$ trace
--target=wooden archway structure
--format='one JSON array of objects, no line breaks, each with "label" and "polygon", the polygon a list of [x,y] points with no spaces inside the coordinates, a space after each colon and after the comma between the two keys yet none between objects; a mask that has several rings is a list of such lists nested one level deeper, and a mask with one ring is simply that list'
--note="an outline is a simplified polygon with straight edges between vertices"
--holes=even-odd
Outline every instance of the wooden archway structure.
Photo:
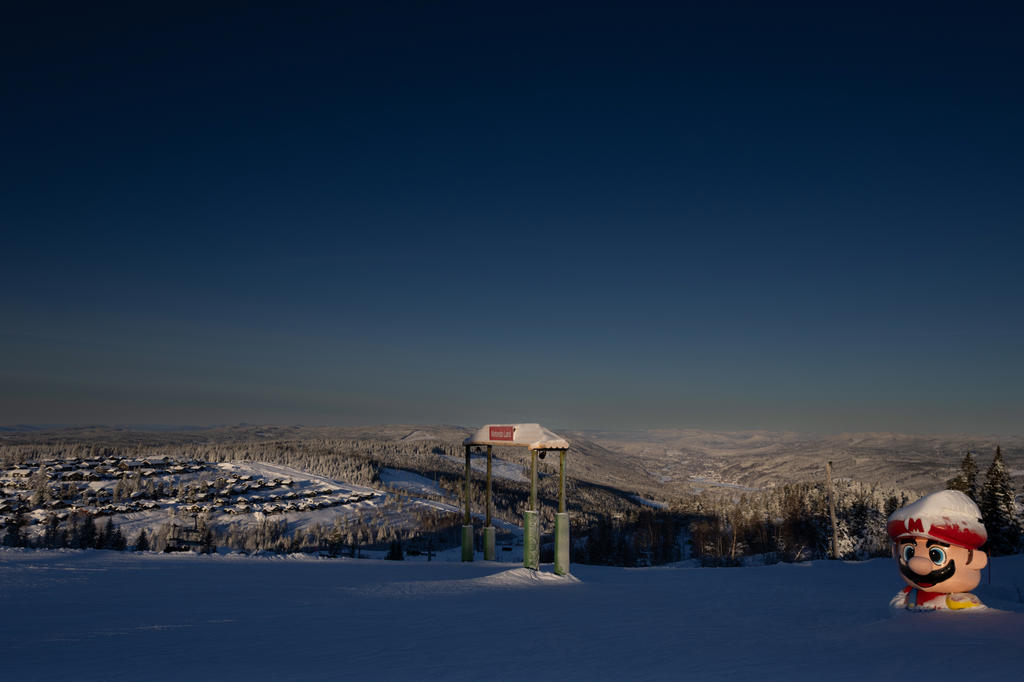
[{"label": "wooden archway structure", "polygon": [[566,454],[569,447],[568,441],[538,424],[490,424],[482,427],[464,441],[465,453],[465,504],[462,534],[462,561],[473,561],[473,528],[470,508],[471,448],[475,446],[486,446],[487,461],[485,503],[485,525],[483,530],[484,560],[495,560],[495,530],[492,524],[491,480],[492,447],[496,445],[520,447],[527,447],[531,454],[529,507],[524,513],[523,531],[524,567],[539,570],[539,552],[540,530],[537,485],[538,478],[537,463],[547,452],[557,452],[559,456],[559,494],[555,530],[555,573],[561,575],[569,574],[569,518],[566,509]]}]

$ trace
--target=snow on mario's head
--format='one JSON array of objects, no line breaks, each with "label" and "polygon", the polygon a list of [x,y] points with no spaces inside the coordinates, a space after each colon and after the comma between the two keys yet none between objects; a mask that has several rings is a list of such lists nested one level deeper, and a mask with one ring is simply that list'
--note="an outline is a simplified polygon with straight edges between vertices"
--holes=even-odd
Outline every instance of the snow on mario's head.
[{"label": "snow on mario's head", "polygon": [[922,537],[970,549],[978,549],[987,539],[987,532],[982,521],[980,511],[975,503],[961,491],[945,490],[927,495],[913,503],[895,511],[887,520],[887,532],[895,542],[904,537]]}]

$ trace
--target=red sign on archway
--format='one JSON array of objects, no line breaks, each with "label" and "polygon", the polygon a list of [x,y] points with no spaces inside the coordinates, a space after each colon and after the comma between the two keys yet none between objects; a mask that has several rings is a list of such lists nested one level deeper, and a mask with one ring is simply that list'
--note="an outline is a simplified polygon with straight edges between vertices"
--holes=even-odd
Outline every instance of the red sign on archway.
[{"label": "red sign on archway", "polygon": [[493,441],[514,441],[514,427],[510,425],[508,426],[489,426],[489,439]]}]

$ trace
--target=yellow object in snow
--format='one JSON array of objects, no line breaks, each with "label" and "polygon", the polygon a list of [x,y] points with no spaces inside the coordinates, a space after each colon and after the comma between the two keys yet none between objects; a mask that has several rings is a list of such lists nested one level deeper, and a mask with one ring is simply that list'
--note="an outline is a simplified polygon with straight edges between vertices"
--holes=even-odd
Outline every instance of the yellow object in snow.
[{"label": "yellow object in snow", "polygon": [[953,610],[957,610],[978,607],[982,606],[981,602],[975,595],[968,593],[955,593],[947,595],[945,600],[948,608]]}]

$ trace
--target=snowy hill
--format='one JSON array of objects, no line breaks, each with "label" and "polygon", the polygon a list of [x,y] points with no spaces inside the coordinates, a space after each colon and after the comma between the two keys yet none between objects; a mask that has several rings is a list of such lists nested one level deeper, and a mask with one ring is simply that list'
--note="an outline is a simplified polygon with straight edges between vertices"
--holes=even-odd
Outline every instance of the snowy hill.
[{"label": "snowy hill", "polygon": [[970,449],[985,466],[1000,444],[1011,472],[1019,484],[1024,480],[1024,436],[960,435],[935,436],[883,433],[818,435],[801,433],[764,431],[722,432],[691,429],[618,432],[564,431],[593,473],[589,480],[627,480],[633,486],[655,492],[660,488],[670,489],[689,483],[698,488],[717,482],[756,488],[799,480],[821,480],[825,460],[833,460],[836,476],[878,485],[893,485],[922,491],[938,489],[954,475],[964,452]]},{"label": "snowy hill", "polygon": [[[694,429],[631,431],[626,432],[555,430],[570,440],[569,471],[574,478],[664,501],[686,489],[698,490],[721,484],[758,488],[787,482],[822,479],[825,459],[834,461],[835,476],[871,484],[892,486],[921,491],[938,489],[954,473],[965,450],[972,450],[984,467],[999,444],[1018,488],[1024,485],[1024,435],[965,434],[938,436],[874,433],[820,435],[788,432],[758,431],[723,432]],[[349,427],[241,425],[205,428],[144,430],[98,426],[0,430],[0,448],[63,448],[67,443],[120,448],[199,450],[205,448],[231,448],[243,452],[275,444],[306,448],[322,442],[344,442],[344,448],[363,451],[375,449],[392,452],[439,451],[461,465],[463,439],[472,432],[470,428],[446,425],[388,425]],[[524,453],[499,447],[494,452],[507,468],[498,474],[509,480],[518,480],[527,461]]]},{"label": "snowy hill", "polygon": [[573,576],[564,578],[494,563],[410,562],[269,557],[128,554],[100,551],[42,551],[1,549],[0,560],[0,659],[6,679],[136,680],[141,679],[409,679],[792,680],[814,679],[879,680],[900,678],[910,659],[948,679],[1019,680],[1024,660],[1019,634],[1024,631],[1024,556],[995,558],[990,580],[975,592],[993,608],[981,613],[891,613],[886,604],[902,584],[891,559],[857,563],[828,562],[735,569],[573,567]]}]

